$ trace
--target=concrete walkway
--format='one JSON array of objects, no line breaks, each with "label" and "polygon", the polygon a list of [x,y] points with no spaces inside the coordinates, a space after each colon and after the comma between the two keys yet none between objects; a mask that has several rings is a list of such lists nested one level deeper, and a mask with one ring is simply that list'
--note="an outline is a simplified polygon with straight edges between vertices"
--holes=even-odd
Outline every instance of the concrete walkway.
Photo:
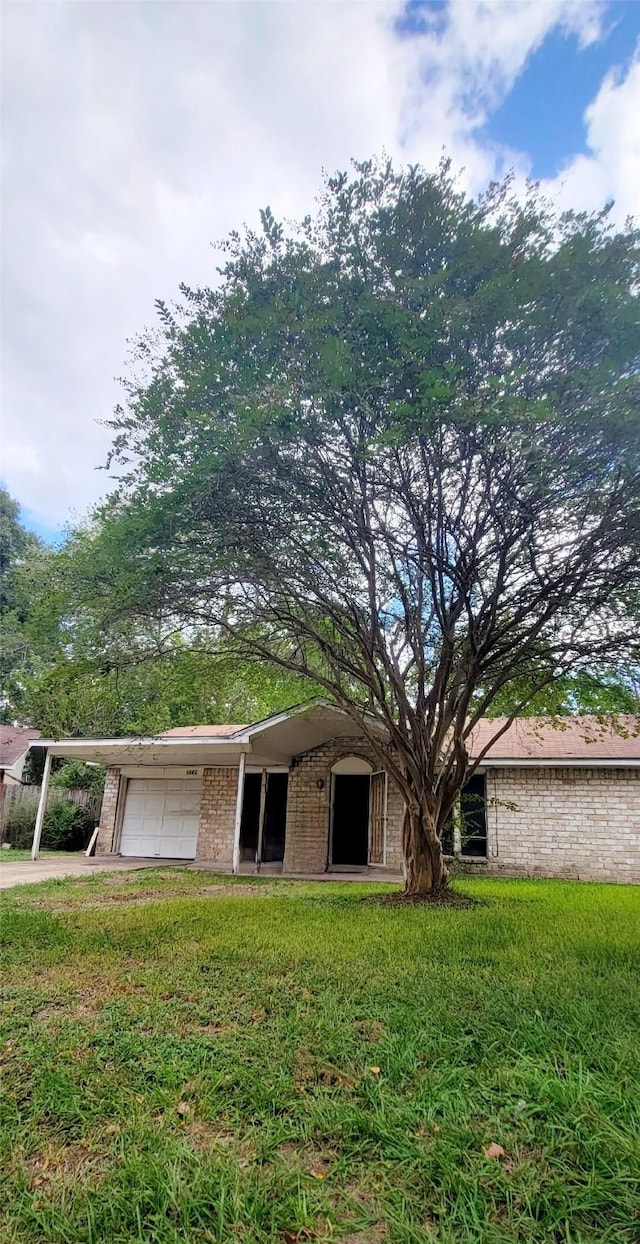
[{"label": "concrete walkway", "polygon": [[[190,870],[213,872],[221,875],[230,874],[230,868],[213,861],[192,861],[135,857],[124,858],[119,856],[92,857],[88,859],[82,854],[42,856],[36,861],[24,860],[14,862],[5,858],[7,852],[0,855],[0,890],[19,885],[66,877],[89,876],[95,872],[129,871],[146,868],[182,868]],[[282,874],[281,869],[262,866],[260,870],[246,865],[240,867],[238,877],[250,878],[256,876],[274,881],[281,878],[286,881],[343,882],[383,882],[402,883],[401,874],[379,867],[352,869],[343,868],[319,874],[302,872]]]},{"label": "concrete walkway", "polygon": [[0,857],[0,890],[10,888],[16,885],[34,883],[56,878],[84,876],[89,876],[95,872],[129,871],[142,868],[157,867],[175,867],[185,863],[182,861],[126,859],[109,857],[104,863],[98,862],[94,859],[88,860],[83,855],[69,854],[68,859],[58,856],[48,857],[44,855],[35,861],[27,860],[12,862]]}]

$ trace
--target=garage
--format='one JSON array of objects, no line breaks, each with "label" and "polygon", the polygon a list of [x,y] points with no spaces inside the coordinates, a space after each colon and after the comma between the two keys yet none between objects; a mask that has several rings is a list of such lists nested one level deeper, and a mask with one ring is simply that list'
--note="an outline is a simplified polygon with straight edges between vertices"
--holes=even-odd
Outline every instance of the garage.
[{"label": "garage", "polygon": [[144,778],[130,778],[127,787],[120,841],[120,854],[124,856],[149,857],[161,857],[173,859],[195,859],[200,817],[202,783],[200,778],[173,777],[160,779]]}]

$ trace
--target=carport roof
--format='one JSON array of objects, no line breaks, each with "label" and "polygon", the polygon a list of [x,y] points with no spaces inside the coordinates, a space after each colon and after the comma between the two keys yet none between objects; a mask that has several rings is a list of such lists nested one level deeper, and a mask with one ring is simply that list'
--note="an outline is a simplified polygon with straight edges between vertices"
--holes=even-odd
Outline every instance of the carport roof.
[{"label": "carport roof", "polygon": [[338,736],[345,738],[362,736],[362,728],[337,707],[316,701],[295,707],[251,725],[195,726],[174,728],[155,737],[138,738],[39,740],[37,745],[47,749],[53,757],[71,757],[105,765],[209,766],[238,764],[241,754],[245,754],[249,764],[289,764],[295,755],[308,751]]},{"label": "carport roof", "polygon": [[159,738],[227,738],[247,730],[250,725],[246,724],[196,725],[175,727],[161,733]]},{"label": "carport roof", "polygon": [[[318,700],[286,710],[251,725],[200,725],[174,728],[152,738],[35,740],[31,746],[45,748],[55,757],[73,757],[105,765],[187,766],[238,765],[243,753],[249,765],[290,764],[293,758],[335,738],[359,738],[362,734],[361,724],[336,707]],[[629,716],[603,718],[578,716],[562,718],[521,718],[514,722],[487,750],[482,761],[484,766],[529,765],[640,766],[640,718]],[[504,723],[504,719],[481,720],[469,740],[471,757],[478,758]],[[368,718],[368,726],[384,733],[382,726]]]}]

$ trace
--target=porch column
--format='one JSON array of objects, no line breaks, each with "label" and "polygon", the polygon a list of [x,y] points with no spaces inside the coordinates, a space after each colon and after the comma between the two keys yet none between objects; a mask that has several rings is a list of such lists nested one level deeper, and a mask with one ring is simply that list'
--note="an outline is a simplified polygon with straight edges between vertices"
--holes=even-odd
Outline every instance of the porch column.
[{"label": "porch column", "polygon": [[42,780],[40,796],[37,813],[31,852],[31,858],[35,861],[38,857],[43,823],[46,810],[46,806],[52,762],[52,755],[48,749],[46,756]]},{"label": "porch column", "polygon": [[236,804],[234,830],[232,862],[232,873],[238,873],[240,857],[240,834],[242,810],[246,756],[243,751],[240,756]]}]

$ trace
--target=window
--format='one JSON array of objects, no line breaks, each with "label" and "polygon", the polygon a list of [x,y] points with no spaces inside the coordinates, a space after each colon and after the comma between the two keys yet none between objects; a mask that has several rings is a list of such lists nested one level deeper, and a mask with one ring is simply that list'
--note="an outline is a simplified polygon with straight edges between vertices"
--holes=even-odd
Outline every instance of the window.
[{"label": "window", "polygon": [[462,789],[460,801],[461,856],[466,857],[486,857],[487,853],[486,785],[485,774],[475,774]]},{"label": "window", "polygon": [[454,818],[453,811],[450,811],[444,826],[441,837],[442,849],[444,854],[448,856],[453,856],[454,852]]}]

